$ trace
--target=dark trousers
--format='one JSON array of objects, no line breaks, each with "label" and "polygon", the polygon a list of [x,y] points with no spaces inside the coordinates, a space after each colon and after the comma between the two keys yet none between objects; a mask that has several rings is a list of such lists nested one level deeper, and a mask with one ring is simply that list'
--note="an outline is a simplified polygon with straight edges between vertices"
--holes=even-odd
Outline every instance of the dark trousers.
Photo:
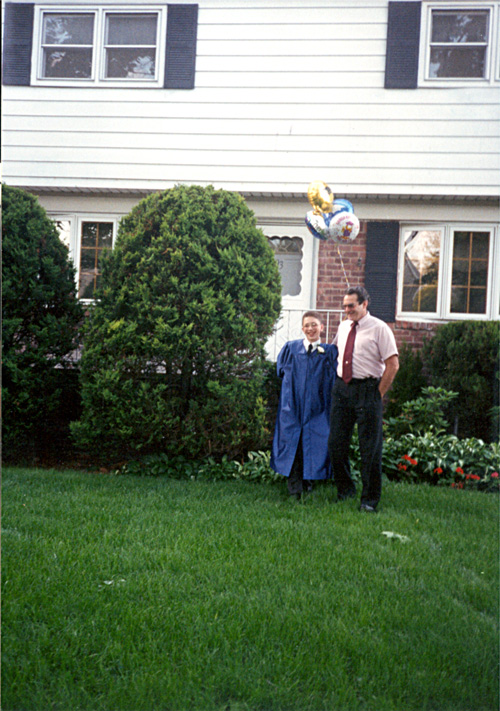
[{"label": "dark trousers", "polygon": [[357,423],[361,462],[362,486],[361,502],[376,507],[381,496],[382,460],[382,445],[383,441],[382,424],[383,407],[377,379],[352,380],[348,385],[338,377],[332,389],[332,402],[330,423],[329,452],[333,470],[334,480],[337,487],[339,498],[354,495],[356,490],[355,483],[352,478],[349,461],[349,451],[354,427]]},{"label": "dark trousers", "polygon": [[312,481],[303,479],[303,455],[302,434],[301,434],[292,468],[289,476],[287,480],[287,486],[290,496],[295,496],[304,492],[312,490]]}]

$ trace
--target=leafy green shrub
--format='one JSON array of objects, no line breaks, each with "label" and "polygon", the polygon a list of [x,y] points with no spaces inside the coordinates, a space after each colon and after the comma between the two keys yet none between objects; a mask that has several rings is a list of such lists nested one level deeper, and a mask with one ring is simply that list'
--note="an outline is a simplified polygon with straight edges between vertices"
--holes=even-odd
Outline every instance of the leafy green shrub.
[{"label": "leafy green shrub", "polygon": [[83,415],[72,427],[79,446],[96,450],[108,457],[123,458],[136,453],[164,453],[198,460],[210,455],[219,459],[225,454],[233,458],[267,445],[266,408],[262,392],[264,347],[282,307],[279,272],[270,247],[243,199],[235,193],[196,186],[181,186],[145,198],[121,222],[115,249],[103,260],[102,285],[86,326],[81,372]]},{"label": "leafy green shrub", "polygon": [[398,437],[407,433],[420,434],[431,432],[435,434],[440,434],[446,431],[449,425],[443,414],[443,410],[453,399],[457,397],[457,393],[451,392],[441,388],[427,387],[422,390],[422,396],[403,404],[400,415],[384,420],[384,431],[386,436]]},{"label": "leafy green shrub", "polygon": [[61,370],[72,367],[69,357],[78,344],[78,328],[84,314],[76,297],[74,269],[68,258],[68,251],[59,238],[57,229],[35,197],[19,189],[2,185],[2,238],[3,242],[2,285],[3,371],[3,456],[7,459],[33,459],[47,434],[47,425],[61,405]]},{"label": "leafy green shrub", "polygon": [[225,454],[219,462],[211,456],[200,461],[189,459],[181,455],[168,455],[164,453],[147,455],[138,460],[133,460],[121,466],[115,473],[140,476],[165,477],[177,479],[226,480],[237,479],[265,483],[272,483],[282,481],[283,477],[272,470],[269,465],[270,457],[270,452],[266,451],[249,452],[245,461],[230,460]]},{"label": "leafy green shrub", "polygon": [[400,412],[402,407],[406,402],[411,401],[420,396],[423,389],[427,386],[427,381],[423,372],[423,362],[419,351],[414,351],[405,341],[399,350],[399,369],[397,373],[388,395],[388,399],[385,409],[385,416],[389,418],[397,416]]},{"label": "leafy green shrub", "polygon": [[447,416],[453,426],[456,434],[462,437],[474,436],[485,440],[498,439],[498,433],[492,433],[492,408],[499,403],[494,401],[499,363],[500,339],[500,321],[458,321],[439,326],[433,338],[423,345],[423,358],[433,386],[442,387],[458,393],[459,397],[451,403]]},{"label": "leafy green shrub", "polygon": [[383,470],[389,479],[444,485],[450,485],[466,481],[469,487],[498,490],[498,472],[500,468],[500,445],[496,443],[486,443],[476,438],[461,439],[454,435],[437,435],[431,431],[423,434],[407,434],[397,438],[388,438],[384,440],[383,459]]}]

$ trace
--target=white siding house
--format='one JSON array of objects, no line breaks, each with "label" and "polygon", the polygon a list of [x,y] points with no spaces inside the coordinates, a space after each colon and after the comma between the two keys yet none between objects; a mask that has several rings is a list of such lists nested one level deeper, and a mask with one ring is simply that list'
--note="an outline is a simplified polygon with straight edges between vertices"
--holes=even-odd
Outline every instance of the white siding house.
[{"label": "white siding house", "polygon": [[98,273],[98,249],[112,245],[119,219],[144,195],[182,183],[208,184],[243,193],[283,265],[284,309],[299,311],[311,307],[334,311],[340,307],[343,286],[336,251],[311,237],[304,224],[309,182],[323,179],[337,196],[350,199],[363,226],[358,244],[342,248],[349,277],[365,282],[373,297],[373,310],[392,324],[429,324],[457,318],[499,319],[500,294],[499,176],[500,172],[500,8],[499,0],[396,2],[381,0],[201,0],[196,4],[71,0],[4,4],[3,182],[33,191],[60,226],[78,270],[81,297],[91,297]]}]

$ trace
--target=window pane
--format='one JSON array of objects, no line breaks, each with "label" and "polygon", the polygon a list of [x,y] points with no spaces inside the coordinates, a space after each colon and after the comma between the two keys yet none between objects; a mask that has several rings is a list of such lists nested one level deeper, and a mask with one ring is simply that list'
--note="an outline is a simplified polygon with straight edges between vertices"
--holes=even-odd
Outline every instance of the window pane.
[{"label": "window pane", "polygon": [[274,252],[274,255],[278,265],[282,283],[282,295],[296,296],[300,294],[301,288],[301,278],[303,249],[303,239],[296,237],[273,237],[268,240]]},{"label": "window pane", "polygon": [[79,292],[79,298],[93,298],[94,292],[97,287],[100,277],[100,268],[103,256],[106,251],[112,247],[113,231],[113,223],[101,222],[83,222],[81,229],[80,277]]},{"label": "window pane", "polygon": [[137,49],[108,49],[106,53],[106,71],[105,76],[108,78],[115,78],[154,79],[155,75],[155,59],[156,53],[154,49],[143,50]]},{"label": "window pane", "polygon": [[483,78],[485,75],[485,65],[486,49],[482,47],[438,48],[434,46],[431,50],[429,74],[430,78],[455,78],[459,77],[470,78]]},{"label": "window pane", "polygon": [[449,11],[434,11],[432,14],[432,42],[451,42],[455,43],[470,42],[486,42],[488,37],[488,26],[489,12],[487,10],[475,12],[469,11],[461,12]]},{"label": "window pane", "polygon": [[452,287],[451,309],[451,313],[486,314],[486,289],[477,289],[469,290],[466,288]]},{"label": "window pane", "polygon": [[88,271],[94,269],[96,260],[96,250],[92,249],[82,249],[81,254],[80,265],[81,271]]},{"label": "window pane", "polygon": [[92,298],[94,293],[95,287],[95,276],[94,272],[81,272],[80,277],[79,294],[79,298],[84,299],[88,299]]},{"label": "window pane", "polygon": [[456,231],[453,236],[452,290],[450,309],[452,313],[486,313],[486,301],[488,274],[489,240],[490,236],[488,232],[476,232]]},{"label": "window pane", "polygon": [[66,247],[70,248],[71,236],[71,222],[68,220],[55,220],[56,229],[57,229],[60,239]]},{"label": "window pane", "polygon": [[441,231],[423,230],[420,231],[406,231],[405,236],[405,249],[403,281],[403,311],[425,313],[437,312],[437,295],[441,237]]},{"label": "window pane", "polygon": [[43,44],[93,45],[93,38],[94,14],[59,14],[45,13],[43,23]]},{"label": "window pane", "polygon": [[123,14],[121,15],[107,14],[107,44],[114,45],[130,45],[134,46],[143,45],[156,45],[156,38],[157,18],[157,14]]},{"label": "window pane", "polygon": [[92,71],[92,49],[71,49],[53,51],[44,48],[43,59],[42,76],[46,78],[90,78]]},{"label": "window pane", "polygon": [[489,254],[489,238],[490,236],[488,232],[473,232],[472,251],[472,259],[484,259],[488,260]]},{"label": "window pane", "polygon": [[112,248],[113,232],[113,223],[99,223],[99,236],[98,234],[99,242],[99,246],[107,248]]},{"label": "window pane", "polygon": [[97,234],[98,224],[94,223],[84,222],[82,225],[82,246],[86,247],[89,246],[97,246]]}]

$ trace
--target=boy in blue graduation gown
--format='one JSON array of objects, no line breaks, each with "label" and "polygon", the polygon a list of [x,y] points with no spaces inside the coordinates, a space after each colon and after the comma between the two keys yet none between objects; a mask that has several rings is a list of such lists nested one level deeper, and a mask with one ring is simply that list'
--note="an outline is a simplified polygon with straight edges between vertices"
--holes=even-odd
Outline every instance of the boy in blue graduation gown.
[{"label": "boy in blue graduation gown", "polygon": [[323,328],[321,315],[313,311],[308,311],[303,315],[302,328],[306,338],[287,342],[280,351],[277,361],[277,371],[282,383],[271,456],[271,468],[288,478],[288,493],[299,500],[303,491],[311,490],[313,481],[330,478],[331,474],[328,445],[331,393],[336,374],[338,352],[335,345],[321,343]]}]

